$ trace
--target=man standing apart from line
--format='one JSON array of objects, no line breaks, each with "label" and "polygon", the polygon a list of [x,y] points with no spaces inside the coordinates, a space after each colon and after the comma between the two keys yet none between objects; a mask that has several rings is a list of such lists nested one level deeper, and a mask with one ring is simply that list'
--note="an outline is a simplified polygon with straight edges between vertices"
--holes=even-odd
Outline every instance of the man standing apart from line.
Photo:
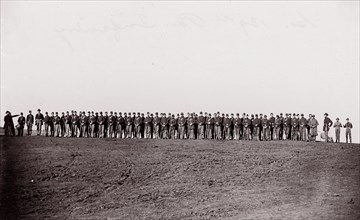
[{"label": "man standing apart from line", "polygon": [[330,128],[333,124],[332,120],[329,117],[328,119],[328,114],[326,113],[323,115],[325,116],[324,121],[323,130],[325,134],[325,142],[328,142],[328,133],[330,129]]},{"label": "man standing apart from line", "polygon": [[33,111],[29,110],[29,113],[26,118],[27,132],[27,136],[31,136],[32,134],[32,127],[34,123],[34,115],[33,117],[32,112]]},{"label": "man standing apart from line", "polygon": [[42,115],[40,108],[39,110],[38,108],[38,112],[35,117],[35,124],[37,128],[37,134],[38,136],[41,135],[42,126],[44,119],[43,113]]},{"label": "man standing apart from line", "polygon": [[340,143],[340,132],[342,125],[339,121],[339,118],[336,118],[336,122],[335,122],[333,127],[335,128],[335,136],[336,138],[335,143]]},{"label": "man standing apart from line", "polygon": [[318,134],[317,130],[317,126],[319,125],[318,121],[315,119],[315,115],[312,115],[312,116],[309,121],[310,132],[309,137],[310,135],[310,141],[314,142],[316,141],[316,137]]},{"label": "man standing apart from line", "polygon": [[347,121],[344,126],[345,129],[346,127],[346,143],[348,143],[348,137],[351,144],[352,143],[351,130],[353,127],[352,123],[350,121],[349,123],[349,118],[347,118],[346,121]]},{"label": "man standing apart from line", "polygon": [[18,119],[18,136],[23,136],[23,134],[25,123],[25,117],[24,117],[22,112],[21,111],[20,116]]}]

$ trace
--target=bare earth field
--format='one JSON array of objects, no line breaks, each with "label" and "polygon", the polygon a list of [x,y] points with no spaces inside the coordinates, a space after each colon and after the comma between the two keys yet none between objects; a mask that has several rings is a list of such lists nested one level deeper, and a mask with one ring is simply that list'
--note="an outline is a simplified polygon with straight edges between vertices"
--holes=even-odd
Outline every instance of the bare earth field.
[{"label": "bare earth field", "polygon": [[1,149],[1,188],[0,219],[360,219],[360,144],[335,144],[292,142],[252,142],[183,140],[82,139],[31,137],[0,137]]}]

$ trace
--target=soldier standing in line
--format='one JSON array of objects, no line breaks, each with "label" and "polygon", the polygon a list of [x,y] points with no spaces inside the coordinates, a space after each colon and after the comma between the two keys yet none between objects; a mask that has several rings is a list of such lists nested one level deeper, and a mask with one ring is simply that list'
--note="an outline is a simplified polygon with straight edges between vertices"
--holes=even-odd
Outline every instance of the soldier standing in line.
[{"label": "soldier standing in line", "polygon": [[95,124],[93,134],[94,132],[94,138],[98,138],[99,136],[99,125],[98,121],[99,113],[97,112],[95,112]]},{"label": "soldier standing in line", "polygon": [[98,127],[99,127],[98,132],[98,137],[100,138],[104,138],[104,127],[105,117],[104,117],[102,112],[99,112],[99,115],[97,119]]},{"label": "soldier standing in line", "polygon": [[161,138],[164,139],[168,139],[168,128],[167,130],[168,122],[168,118],[166,117],[166,113],[162,113],[161,116],[161,122],[160,120],[161,128]]},{"label": "soldier standing in line", "polygon": [[251,123],[250,127],[249,125],[250,129],[250,139],[253,140],[254,140],[254,126],[253,122],[255,118],[254,119],[254,114],[251,114],[251,119],[250,117]]},{"label": "soldier standing in line", "polygon": [[54,119],[55,115],[54,117],[54,112],[52,112],[50,118],[50,136],[53,137],[55,136],[55,130]]},{"label": "soldier standing in line", "polygon": [[48,112],[45,112],[44,120],[45,130],[45,136],[49,136],[49,134],[50,120],[51,120],[49,114],[48,116]]},{"label": "soldier standing in line", "polygon": [[38,136],[41,135],[42,126],[44,119],[43,113],[42,115],[40,108],[39,110],[38,108],[38,112],[35,117],[35,124],[37,128],[37,134]]},{"label": "soldier standing in line", "polygon": [[307,128],[306,130],[307,121],[305,117],[304,118],[304,114],[301,114],[301,118],[299,120],[299,128],[300,136],[300,140],[305,141],[307,141]]},{"label": "soldier standing in line", "polygon": [[226,114],[224,119],[223,121],[224,135],[224,139],[227,140],[231,140],[231,119],[229,118],[229,114]]},{"label": "soldier standing in line", "polygon": [[104,116],[103,116],[104,118],[103,129],[104,127],[103,138],[105,138],[107,137],[108,129],[108,121],[109,115],[108,117],[108,112],[106,112],[108,111],[104,112]]},{"label": "soldier standing in line", "polygon": [[116,118],[113,114],[113,111],[110,111],[110,116],[109,114],[107,122],[108,128],[108,134],[107,136],[108,138],[117,137],[113,135],[115,135],[115,130]]},{"label": "soldier standing in line", "polygon": [[179,139],[183,139],[186,138],[186,131],[185,129],[186,125],[186,121],[187,121],[185,117],[184,118],[184,113],[181,112],[180,116],[178,120],[179,132]]},{"label": "soldier standing in line", "polygon": [[122,138],[124,137],[124,133],[125,121],[124,117],[123,117],[121,112],[120,111],[117,118],[116,119],[116,123],[115,121],[116,127],[116,136],[114,137],[118,138]]},{"label": "soldier standing in line", "polygon": [[239,113],[236,113],[236,116],[234,120],[233,119],[234,130],[233,134],[234,136],[234,140],[240,140],[240,131],[241,119]]},{"label": "soldier standing in line", "polygon": [[145,122],[144,124],[145,120],[144,113],[141,113],[141,138],[145,138]]},{"label": "soldier standing in line", "polygon": [[71,137],[77,137],[78,135],[78,128],[79,120],[79,116],[78,116],[76,111],[75,110],[71,118],[71,125],[72,123],[71,127],[72,131]]},{"label": "soldier standing in line", "polygon": [[284,127],[283,125],[284,121],[283,113],[280,113],[280,120],[281,122],[279,136],[279,140],[282,140],[283,136],[283,135],[284,131],[283,133]]},{"label": "soldier standing in line", "polygon": [[260,113],[259,118],[260,122],[259,129],[259,140],[262,141],[263,141],[263,130],[262,123],[263,115],[264,114]]},{"label": "soldier standing in line", "polygon": [[290,115],[286,113],[285,112],[285,117],[283,123],[283,128],[284,136],[283,140],[289,140],[291,123],[291,115]]},{"label": "soldier standing in line", "polygon": [[296,139],[297,141],[298,125],[298,118],[297,120],[296,115],[297,114],[293,113],[293,117],[291,121],[292,125],[291,123],[292,126],[291,131],[291,140],[295,141]]},{"label": "soldier standing in line", "polygon": [[340,132],[342,125],[339,121],[339,118],[336,118],[336,122],[335,122],[333,127],[335,128],[335,136],[336,138],[335,143],[340,143]]},{"label": "soldier standing in line", "polygon": [[72,136],[71,135],[71,114],[70,116],[69,111],[67,111],[65,116],[64,117],[65,132],[65,136],[68,137]]},{"label": "soldier standing in line", "polygon": [[246,140],[251,140],[251,131],[250,127],[252,122],[249,118],[249,116],[247,113],[246,116],[244,120],[243,121],[243,126],[244,132],[243,139]]},{"label": "soldier standing in line", "polygon": [[86,134],[86,137],[91,137],[90,125],[90,121],[91,113],[89,110],[88,113],[86,117],[86,122],[87,120],[86,127],[86,132],[85,130]]},{"label": "soldier standing in line", "polygon": [[155,112],[155,117],[153,119],[153,138],[155,139],[159,139],[160,137],[160,117],[158,116],[158,112]]},{"label": "soldier standing in line", "polygon": [[205,117],[204,117],[202,112],[200,112],[200,116],[199,116],[197,121],[198,125],[198,139],[205,139]]},{"label": "soldier standing in line", "polygon": [[172,114],[172,116],[169,122],[170,129],[169,130],[170,132],[169,139],[176,139],[176,129],[177,121],[174,114],[173,116]]},{"label": "soldier standing in line", "polygon": [[315,119],[315,115],[312,115],[311,119],[309,120],[310,132],[310,141],[316,142],[314,141],[316,141],[316,137],[318,134],[317,130],[317,126],[319,125],[318,121]]},{"label": "soldier standing in line", "polygon": [[189,118],[188,119],[188,123],[187,121],[189,133],[189,139],[195,139],[195,120],[194,115],[192,112]]},{"label": "soldier standing in line", "polygon": [[276,115],[276,117],[274,125],[274,136],[273,140],[277,141],[278,140],[279,140],[281,125],[281,121],[282,121],[280,117],[278,116],[280,115]]},{"label": "soldier standing in line", "polygon": [[79,118],[80,128],[80,134],[79,136],[83,138],[84,138],[87,136],[86,133],[87,122],[88,124],[87,118],[85,114],[85,111],[83,111],[80,116]]},{"label": "soldier standing in line", "polygon": [[213,139],[214,121],[214,118],[210,116],[212,115],[209,113],[206,118],[206,139]]},{"label": "soldier standing in line", "polygon": [[34,115],[33,117],[32,112],[33,111],[29,110],[29,113],[26,118],[27,132],[27,136],[31,136],[32,134],[32,129],[34,122]]},{"label": "soldier standing in line", "polygon": [[218,140],[222,140],[222,132],[221,127],[222,123],[222,119],[219,112],[216,115],[214,120],[215,124],[215,139]]},{"label": "soldier standing in line", "polygon": [[65,114],[63,111],[60,118],[60,136],[63,137],[65,136],[65,131],[66,133],[65,126]]},{"label": "soldier standing in line", "polygon": [[346,143],[348,143],[348,137],[351,144],[352,143],[351,130],[353,127],[352,123],[348,120],[350,119],[348,118],[345,120],[347,121],[344,126],[345,129],[346,127]]},{"label": "soldier standing in line", "polygon": [[138,139],[142,138],[141,137],[141,123],[142,125],[141,116],[139,112],[138,112],[136,117],[135,118],[134,122],[135,126],[135,134],[134,136]]},{"label": "soldier standing in line", "polygon": [[230,124],[231,122],[230,131],[230,137],[232,141],[234,138],[234,119],[235,121],[234,115],[232,112],[230,115]]},{"label": "soldier standing in line", "polygon": [[328,133],[330,129],[330,128],[333,124],[332,120],[329,117],[328,119],[328,114],[326,113],[323,115],[325,116],[324,121],[323,130],[325,134],[325,142],[328,142]]},{"label": "soldier standing in line", "polygon": [[255,117],[252,122],[253,126],[253,140],[255,141],[259,141],[259,132],[261,121],[258,117],[258,114],[255,114]]},{"label": "soldier standing in line", "polygon": [[312,116],[312,114],[309,114],[309,118],[307,120],[307,125],[306,125],[308,137],[307,136],[308,140],[309,142],[311,137],[310,134],[310,127],[309,122]]},{"label": "soldier standing in line", "polygon": [[94,138],[96,137],[95,133],[95,129],[96,119],[97,121],[95,114],[94,116],[94,112],[92,111],[90,116],[88,120],[89,126],[89,137]]},{"label": "soldier standing in line", "polygon": [[244,138],[244,129],[243,122],[246,118],[246,114],[244,113],[243,113],[241,118],[240,129],[240,139],[243,140]]},{"label": "soldier standing in line", "polygon": [[17,131],[18,129],[18,136],[23,136],[25,123],[25,117],[24,117],[22,112],[21,111],[20,116],[18,119],[18,126],[19,124]]},{"label": "soldier standing in line", "polygon": [[147,112],[147,115],[144,120],[145,126],[145,137],[146,139],[150,139],[151,137],[151,133],[152,121],[152,117],[151,117],[149,112]]},{"label": "soldier standing in line", "polygon": [[55,136],[58,137],[60,136],[61,128],[61,119],[59,115],[58,116],[58,112],[55,112],[55,115],[53,120],[55,133]]},{"label": "soldier standing in line", "polygon": [[264,117],[261,121],[261,122],[263,129],[263,140],[268,141],[270,141],[271,140],[270,135],[270,122],[267,118],[267,115],[264,115]]},{"label": "soldier standing in line", "polygon": [[206,112],[204,112],[204,139],[207,139],[207,132],[206,125],[207,127],[206,121],[207,123],[208,113]]},{"label": "soldier standing in line", "polygon": [[129,113],[126,118],[126,132],[127,136],[125,137],[130,138],[132,138],[133,130],[132,132],[133,126],[133,119],[131,115],[131,113]]},{"label": "soldier standing in line", "polygon": [[274,134],[275,119],[275,116],[274,118],[273,113],[270,113],[269,121],[270,125],[270,136],[271,140],[273,140]]}]

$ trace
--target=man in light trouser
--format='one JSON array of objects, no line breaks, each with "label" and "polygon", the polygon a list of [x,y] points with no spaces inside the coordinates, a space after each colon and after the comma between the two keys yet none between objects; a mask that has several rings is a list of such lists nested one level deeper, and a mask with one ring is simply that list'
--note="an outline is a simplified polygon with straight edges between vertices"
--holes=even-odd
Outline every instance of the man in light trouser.
[{"label": "man in light trouser", "polygon": [[335,122],[333,127],[335,128],[335,135],[336,139],[335,141],[336,143],[340,143],[340,132],[342,125],[339,121],[339,118],[336,118],[336,122]]},{"label": "man in light trouser", "polygon": [[317,126],[319,125],[318,121],[315,119],[315,115],[311,115],[313,116],[310,118],[308,123],[310,128],[310,135],[309,133],[310,141],[311,141],[315,142],[316,141],[316,137],[318,134],[317,130]]},{"label": "man in light trouser", "polygon": [[345,129],[346,127],[346,143],[348,143],[348,137],[350,141],[350,143],[352,143],[351,132],[351,130],[353,127],[351,122],[349,122],[349,118],[347,118],[346,121],[347,121],[344,126]]},{"label": "man in light trouser", "polygon": [[307,128],[306,130],[307,121],[305,117],[304,118],[304,114],[301,114],[301,118],[299,120],[299,128],[300,136],[300,140],[305,141],[307,141]]},{"label": "man in light trouser", "polygon": [[69,111],[67,111],[65,116],[64,117],[65,133],[66,137],[71,137],[71,114],[70,116]]},{"label": "man in light trouser", "polygon": [[41,131],[44,118],[43,114],[42,114],[40,109],[38,109],[38,112],[35,117],[35,124],[37,128],[37,134],[38,136],[41,135]]},{"label": "man in light trouser", "polygon": [[329,117],[328,119],[328,114],[326,113],[323,115],[325,116],[324,121],[323,130],[325,134],[325,142],[328,142],[328,133],[330,129],[330,128],[333,124],[332,120]]},{"label": "man in light trouser", "polygon": [[147,112],[147,115],[144,120],[145,126],[145,138],[147,139],[151,138],[151,133],[152,119],[152,115],[151,117],[149,112]]},{"label": "man in light trouser", "polygon": [[60,136],[61,126],[60,122],[61,120],[60,115],[59,117],[58,112],[56,112],[54,118],[54,134],[57,138],[58,137]]}]

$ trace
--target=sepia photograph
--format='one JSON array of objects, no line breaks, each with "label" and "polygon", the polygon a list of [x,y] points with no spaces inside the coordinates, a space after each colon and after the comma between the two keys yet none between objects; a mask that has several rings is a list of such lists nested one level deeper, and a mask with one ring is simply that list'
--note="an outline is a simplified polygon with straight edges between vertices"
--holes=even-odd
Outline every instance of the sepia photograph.
[{"label": "sepia photograph", "polygon": [[0,0],[0,59],[0,220],[30,219],[118,220],[127,219],[331,219],[337,220],[360,219],[360,0],[310,0],[302,1],[254,0],[188,0],[137,0],[133,1],[111,0]]}]

